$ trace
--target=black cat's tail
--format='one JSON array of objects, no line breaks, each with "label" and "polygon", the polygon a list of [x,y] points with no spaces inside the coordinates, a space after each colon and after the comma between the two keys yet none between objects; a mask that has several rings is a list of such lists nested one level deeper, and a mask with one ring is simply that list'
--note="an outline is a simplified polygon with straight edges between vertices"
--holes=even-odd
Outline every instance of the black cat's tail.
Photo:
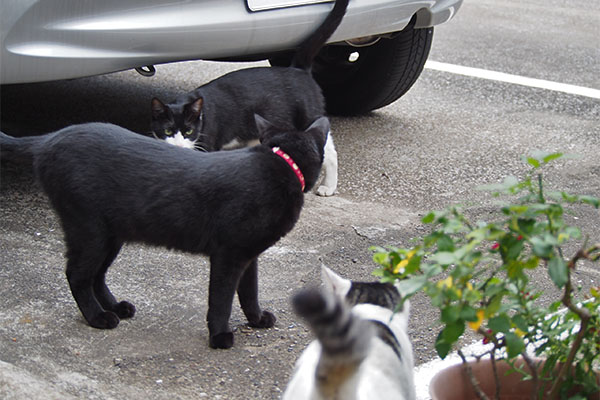
[{"label": "black cat's tail", "polygon": [[322,349],[316,372],[316,379],[318,388],[323,394],[333,391],[347,380],[351,380],[362,362],[368,354],[371,338],[376,334],[372,323],[353,314],[350,307],[345,301],[334,294],[313,288],[302,291],[295,295],[292,301],[296,313],[307,321],[321,345]]},{"label": "black cat's tail", "polygon": [[349,0],[336,0],[334,6],[322,24],[308,37],[299,45],[292,61],[292,66],[301,69],[310,70],[315,57],[340,24],[346,12]]},{"label": "black cat's tail", "polygon": [[41,138],[36,136],[17,138],[6,134],[0,131],[0,160],[6,160],[31,164],[33,163],[33,145],[39,142]]}]

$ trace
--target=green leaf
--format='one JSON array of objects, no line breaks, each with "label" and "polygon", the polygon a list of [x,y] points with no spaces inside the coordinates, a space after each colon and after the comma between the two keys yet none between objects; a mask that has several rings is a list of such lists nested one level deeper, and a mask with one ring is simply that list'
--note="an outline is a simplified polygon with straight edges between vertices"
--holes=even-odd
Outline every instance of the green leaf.
[{"label": "green leaf", "polygon": [[419,255],[414,255],[414,256],[410,258],[408,265],[405,268],[405,273],[408,274],[413,274],[420,270],[421,263],[422,257]]},{"label": "green leaf", "polygon": [[388,253],[378,252],[373,255],[373,261],[378,264],[384,266],[388,266],[390,261]]},{"label": "green leaf", "polygon": [[460,313],[460,307],[458,306],[448,306],[441,311],[441,318],[442,322],[446,324],[450,324],[455,322],[459,319]]},{"label": "green leaf", "polygon": [[441,334],[443,338],[444,342],[445,342],[451,345],[455,343],[462,334],[464,333],[465,325],[463,321],[457,321],[452,323],[446,324],[446,327],[442,330]]},{"label": "green leaf", "polygon": [[509,279],[522,280],[526,279],[526,277],[523,272],[523,270],[525,266],[522,262],[516,261],[509,261],[505,266]]},{"label": "green leaf", "polygon": [[485,310],[486,314],[486,316],[491,316],[496,314],[500,308],[502,300],[503,295],[502,294],[498,294],[493,297],[489,303]]},{"label": "green leaf", "polygon": [[565,262],[562,258],[558,257],[554,257],[550,259],[548,265],[549,269],[548,270],[550,276],[552,280],[559,289],[563,287],[567,283],[568,279],[568,273],[567,266]]},{"label": "green leaf", "polygon": [[553,160],[563,157],[563,153],[559,153],[552,153],[546,156],[542,159],[544,163],[547,163]]},{"label": "green leaf", "polygon": [[437,240],[438,249],[439,251],[450,252],[454,251],[454,243],[451,237],[445,234],[442,234]]},{"label": "green leaf", "polygon": [[533,232],[535,226],[536,220],[532,218],[519,218],[517,221],[517,225],[521,233],[526,234],[524,235],[530,236]]},{"label": "green leaf", "polygon": [[595,207],[596,208],[600,208],[600,199],[597,198],[592,196],[582,195],[583,196],[579,196],[579,200],[584,203],[589,204]]},{"label": "green leaf", "polygon": [[502,183],[494,184],[490,184],[478,186],[476,189],[479,190],[495,192],[505,192],[517,185],[519,181],[516,177],[512,176],[507,176]]},{"label": "green leaf", "polygon": [[515,237],[511,235],[506,235],[500,242],[500,253],[502,257],[504,263],[517,259],[522,250],[524,246],[523,240],[519,240]]},{"label": "green leaf", "polygon": [[543,151],[537,150],[535,150],[527,159],[528,163],[530,159],[531,159],[535,160],[539,162],[547,163],[555,159],[563,157],[563,153],[551,153]]},{"label": "green leaf", "polygon": [[523,214],[529,210],[529,207],[525,205],[511,205],[506,207],[505,208],[505,214]]},{"label": "green leaf", "polygon": [[438,336],[435,343],[435,348],[440,358],[443,359],[447,356],[452,346],[443,339],[442,335],[443,331],[441,331],[438,335]]},{"label": "green leaf", "polygon": [[567,236],[566,239],[574,238],[576,239],[581,237],[581,232],[579,228],[571,226],[566,226],[563,231],[562,233]]},{"label": "green leaf", "polygon": [[426,224],[432,223],[435,219],[435,213],[433,212],[431,212],[429,213],[423,217],[421,221]]},{"label": "green leaf", "polygon": [[552,254],[553,247],[551,243],[549,243],[540,237],[536,236],[531,238],[530,242],[532,246],[532,249],[535,255],[542,258],[549,258]]},{"label": "green leaf", "polygon": [[426,285],[427,281],[427,276],[423,275],[419,275],[408,279],[401,280],[397,282],[396,286],[399,292],[404,296],[409,296],[419,291]]},{"label": "green leaf", "polygon": [[478,320],[477,311],[476,309],[472,307],[467,305],[461,310],[460,314],[460,318],[466,321],[468,321],[473,322]]},{"label": "green leaf", "polygon": [[517,356],[522,353],[525,348],[524,341],[517,335],[511,332],[505,334],[506,343],[508,358],[513,358]]},{"label": "green leaf", "polygon": [[375,269],[372,273],[373,276],[380,277],[380,278],[384,276],[385,272],[385,270],[381,268],[377,268],[379,269]]},{"label": "green leaf", "polygon": [[431,256],[431,260],[438,263],[442,265],[449,265],[455,263],[456,263],[457,260],[454,254],[455,253],[443,251],[434,254]]},{"label": "green leaf", "polygon": [[540,261],[538,257],[533,256],[526,260],[524,264],[523,263],[524,268],[529,269],[535,269],[539,265],[539,261]]},{"label": "green leaf", "polygon": [[517,328],[524,332],[527,332],[529,328],[528,324],[525,318],[521,315],[514,315],[512,319],[513,323],[515,324]]},{"label": "green leaf", "polygon": [[539,168],[540,167],[540,163],[537,159],[530,157],[529,156],[526,160],[529,164],[535,168]]},{"label": "green leaf", "polygon": [[488,327],[495,332],[501,332],[505,333],[509,331],[511,327],[510,321],[509,317],[505,314],[501,314],[488,320]]}]

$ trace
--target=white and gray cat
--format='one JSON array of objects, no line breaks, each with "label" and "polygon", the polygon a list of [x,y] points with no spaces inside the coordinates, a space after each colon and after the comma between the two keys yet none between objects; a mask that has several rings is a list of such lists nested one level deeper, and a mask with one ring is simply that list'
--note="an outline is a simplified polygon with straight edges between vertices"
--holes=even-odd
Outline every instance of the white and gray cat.
[{"label": "white and gray cat", "polygon": [[[333,8],[321,25],[298,46],[290,67],[258,67],[239,70],[224,75],[192,91],[179,96],[171,103],[165,104],[157,98],[152,99],[151,106],[152,111],[151,130],[154,136],[175,145],[206,151],[225,150],[252,146],[258,144],[258,133],[254,119],[254,113],[262,116],[281,129],[305,130],[314,120],[325,115],[325,102],[321,89],[312,76],[311,69],[315,57],[340,24],[346,11],[349,0],[337,0]],[[336,192],[338,177],[338,167],[337,154],[330,133],[327,140],[323,165],[324,177],[316,191],[320,196],[331,196]]]},{"label": "white and gray cat", "polygon": [[324,289],[305,289],[294,297],[293,303],[296,313],[307,320],[316,337],[297,361],[294,373],[283,396],[283,400],[365,400],[414,400],[415,396],[412,347],[408,335],[409,301],[405,300],[400,310],[396,310],[401,301],[401,295],[393,285],[375,282],[371,283],[352,282],[339,276],[323,266]]}]

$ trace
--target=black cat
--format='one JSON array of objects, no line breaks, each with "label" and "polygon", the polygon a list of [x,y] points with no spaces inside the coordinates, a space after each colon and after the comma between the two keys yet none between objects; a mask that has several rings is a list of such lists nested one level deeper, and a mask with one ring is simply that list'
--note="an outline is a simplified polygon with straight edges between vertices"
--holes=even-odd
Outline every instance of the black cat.
[{"label": "black cat", "polygon": [[[207,151],[225,150],[255,145],[259,139],[254,120],[255,113],[263,116],[274,124],[288,129],[303,130],[315,120],[325,114],[325,102],[320,88],[311,75],[311,66],[316,55],[340,24],[346,11],[348,0],[337,0],[332,10],[322,24],[298,47],[290,67],[256,67],[235,71],[218,78],[190,92],[177,97],[172,103],[165,104],[156,98],[152,99],[152,112],[151,129],[154,136],[175,145]],[[332,196],[337,188],[337,154],[330,134],[325,148],[324,177],[317,191],[319,195]]]},{"label": "black cat", "polygon": [[305,193],[316,184],[323,159],[324,144],[330,127],[327,118],[321,117],[304,131],[281,130],[257,115],[256,121],[262,144],[251,148],[211,153],[194,152],[139,135],[114,125],[95,123],[72,126],[44,136],[16,138],[0,133],[0,156],[4,159],[26,161],[32,164],[36,175],[61,221],[67,249],[66,275],[74,298],[89,325],[104,329],[117,327],[120,319],[134,316],[135,307],[127,301],[117,302],[105,283],[105,273],[125,242],[142,242],[209,256],[211,265],[207,317],[211,348],[230,348],[234,343],[229,321],[235,290],[250,326],[267,328],[275,324],[275,315],[261,309],[258,302],[257,257],[291,230],[299,217]]}]

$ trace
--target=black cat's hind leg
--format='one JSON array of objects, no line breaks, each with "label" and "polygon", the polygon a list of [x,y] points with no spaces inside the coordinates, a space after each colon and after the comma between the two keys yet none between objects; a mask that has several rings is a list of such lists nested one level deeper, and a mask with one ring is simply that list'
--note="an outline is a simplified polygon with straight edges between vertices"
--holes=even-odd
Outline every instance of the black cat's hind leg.
[{"label": "black cat's hind leg", "polygon": [[82,235],[76,241],[67,239],[67,262],[66,275],[73,296],[84,317],[90,326],[101,329],[110,329],[114,328],[118,325],[120,320],[117,314],[111,311],[106,311],[102,306],[96,296],[94,290],[94,286],[99,272],[102,268],[108,256],[104,247],[95,242],[85,241],[81,239],[87,237]]},{"label": "black cat's hind leg", "polygon": [[132,318],[135,314],[136,309],[134,305],[126,301],[118,302],[108,288],[105,281],[105,276],[109,266],[113,263],[123,244],[116,241],[111,241],[106,247],[107,251],[107,255],[100,269],[96,275],[93,286],[95,295],[102,307],[106,310],[114,312],[121,319]]},{"label": "black cat's hind leg", "polygon": [[229,324],[233,300],[239,280],[247,265],[247,261],[244,262],[236,259],[231,255],[224,252],[221,254],[214,254],[210,256],[210,274],[208,308],[207,319],[210,339],[209,340],[210,347],[217,348],[227,349],[232,347],[234,339],[232,331]]},{"label": "black cat's hind leg", "polygon": [[269,328],[273,327],[276,321],[276,317],[270,312],[261,310],[258,300],[258,263],[255,257],[250,263],[244,272],[239,282],[237,291],[240,304],[250,326],[258,328]]}]

